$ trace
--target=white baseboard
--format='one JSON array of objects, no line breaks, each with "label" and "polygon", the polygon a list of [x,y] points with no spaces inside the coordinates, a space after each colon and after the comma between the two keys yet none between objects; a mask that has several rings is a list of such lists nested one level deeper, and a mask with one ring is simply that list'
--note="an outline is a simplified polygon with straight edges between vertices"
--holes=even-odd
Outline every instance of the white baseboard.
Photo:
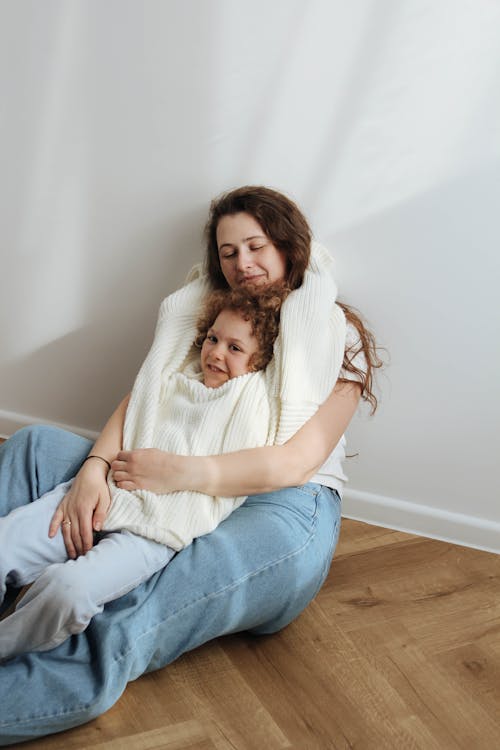
[{"label": "white baseboard", "polygon": [[[399,499],[347,488],[343,496],[343,517],[379,526],[491,552],[500,553],[500,523],[476,517],[449,511]],[[8,437],[22,427],[32,424],[50,424],[77,433],[94,441],[99,433],[75,426],[47,421],[36,417],[0,410],[0,437]]]},{"label": "white baseboard", "polygon": [[98,436],[97,432],[71,425],[49,421],[36,417],[18,413],[0,410],[0,437],[7,438],[11,436],[14,432],[23,427],[35,424],[52,425],[70,431],[88,438],[95,441]]},{"label": "white baseboard", "polygon": [[495,553],[500,553],[500,523],[494,521],[394,498],[351,489],[344,491],[342,515],[347,518],[379,526]]}]

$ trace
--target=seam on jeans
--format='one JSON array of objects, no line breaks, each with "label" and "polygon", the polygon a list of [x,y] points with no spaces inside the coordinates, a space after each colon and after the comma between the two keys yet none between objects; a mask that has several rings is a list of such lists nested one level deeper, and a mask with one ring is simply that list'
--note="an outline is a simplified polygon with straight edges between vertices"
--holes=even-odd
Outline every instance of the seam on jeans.
[{"label": "seam on jeans", "polygon": [[[291,552],[274,561],[268,565],[264,565],[260,568],[240,578],[215,592],[210,593],[193,600],[174,612],[170,614],[165,618],[157,622],[146,631],[137,636],[134,643],[134,647],[138,641],[147,636],[160,625],[164,625],[173,617],[177,616],[186,610],[205,601],[216,599],[228,591],[234,589],[244,582],[271,570],[286,561],[302,553],[310,544],[316,534],[318,514],[318,503],[317,498],[320,493],[316,493],[315,512],[311,519],[311,531],[302,545]],[[115,662],[132,652],[134,648],[129,648],[127,652],[121,652],[114,661]],[[333,538],[332,540],[329,553],[329,560],[331,558],[333,543]],[[324,580],[323,578],[318,591]]]},{"label": "seam on jeans", "polygon": [[321,490],[319,489],[313,488],[308,486],[308,484],[304,484],[306,485],[297,485],[293,488],[309,496],[317,497]]},{"label": "seam on jeans", "polygon": [[337,546],[340,530],[341,518],[340,514],[335,523],[334,533],[332,535],[327,561],[319,583],[315,592],[312,599],[316,598],[324,583],[330,569],[333,557],[335,547]]},{"label": "seam on jeans", "polygon": [[[97,704],[98,700],[94,702],[80,705],[75,709],[62,710],[56,713],[32,715],[21,720],[7,721],[0,721],[0,727],[15,727],[19,728],[25,725],[29,726],[33,726],[33,723],[42,720],[50,719],[69,715],[76,716],[80,714],[84,715],[87,722],[92,720],[92,717],[88,717],[86,713],[88,709]],[[37,736],[35,735],[25,740],[16,740],[13,742],[21,742],[39,739],[44,735]],[[65,731],[79,725],[77,724],[73,726],[58,730],[56,731]],[[104,711],[109,709],[104,709]]]}]

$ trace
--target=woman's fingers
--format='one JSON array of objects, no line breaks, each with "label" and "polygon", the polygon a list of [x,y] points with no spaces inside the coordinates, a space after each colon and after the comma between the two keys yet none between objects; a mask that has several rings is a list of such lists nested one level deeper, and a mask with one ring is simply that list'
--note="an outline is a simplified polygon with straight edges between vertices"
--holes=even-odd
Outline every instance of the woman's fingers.
[{"label": "woman's fingers", "polygon": [[138,478],[133,472],[133,453],[130,451],[121,451],[112,463],[113,478],[116,485],[121,489],[132,491],[140,488],[137,483]]},{"label": "woman's fingers", "polygon": [[74,559],[78,556],[84,554],[93,547],[93,531],[101,528],[109,508],[110,500],[109,491],[105,482],[100,489],[93,486],[81,487],[76,479],[72,488],[62,500],[54,514],[49,527],[49,536],[53,537],[60,528],[69,558]]},{"label": "woman's fingers", "polygon": [[68,502],[69,492],[61,502],[55,512],[49,527],[49,537],[53,537],[60,527],[68,555],[72,559],[77,558],[77,549],[73,541],[73,534],[75,533],[75,529],[73,529],[73,522],[70,518],[68,510]]},{"label": "woman's fingers", "polygon": [[113,473],[113,477],[117,482],[117,474],[120,475],[121,479],[125,478],[129,479],[133,468],[132,465],[132,456],[131,452],[120,452],[115,460],[112,462],[111,467]]},{"label": "woman's fingers", "polygon": [[155,448],[148,448],[129,451],[120,451],[112,465],[113,476],[116,483],[120,488],[130,490],[145,489],[158,493],[171,491],[167,478],[169,473],[168,466],[169,454]]},{"label": "woman's fingers", "polygon": [[74,559],[76,556],[76,548],[73,542],[73,536],[74,530],[72,529],[73,523],[70,518],[68,511],[68,505],[67,500],[69,492],[60,503],[53,516],[50,524],[48,534],[50,538],[54,537],[60,528],[69,557]]},{"label": "woman's fingers", "polygon": [[84,554],[93,547],[93,521],[92,516],[86,509],[84,513],[83,510],[76,519],[76,524],[72,526],[72,536],[73,542],[79,554]]},{"label": "woman's fingers", "polygon": [[118,470],[125,470],[130,467],[133,459],[133,451],[120,451],[111,465],[113,471]]},{"label": "woman's fingers", "polygon": [[114,482],[120,487],[123,482],[127,482],[133,485],[133,489],[136,489],[136,487],[134,479],[129,472],[121,470],[119,471],[114,471],[113,476]]},{"label": "woman's fingers", "polygon": [[68,519],[61,522],[61,527],[62,533],[68,556],[70,559],[74,559],[78,556],[79,552],[73,541],[73,535],[74,531],[72,529],[73,523]]},{"label": "woman's fingers", "polygon": [[131,480],[132,479],[132,475],[128,470],[124,468],[120,468],[120,469],[113,470],[113,478],[115,482],[115,483],[121,481],[127,480]]},{"label": "woman's fingers", "polygon": [[100,531],[108,512],[110,504],[110,497],[108,491],[107,495],[100,495],[98,503],[94,511],[93,518],[93,529],[96,531]]},{"label": "woman's fingers", "polygon": [[49,528],[49,537],[52,538],[55,536],[64,518],[64,513],[62,507],[60,503],[54,514],[51,520]]},{"label": "woman's fingers", "polygon": [[120,482],[116,482],[117,486],[121,489],[129,491],[133,491],[137,489],[138,489],[135,483],[134,483],[130,481],[118,481]]}]

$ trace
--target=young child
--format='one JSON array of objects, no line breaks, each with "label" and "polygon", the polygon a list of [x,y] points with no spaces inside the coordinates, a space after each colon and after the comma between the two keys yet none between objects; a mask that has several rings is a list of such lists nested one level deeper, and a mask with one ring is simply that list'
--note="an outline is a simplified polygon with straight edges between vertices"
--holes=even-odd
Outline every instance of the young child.
[{"label": "young child", "polygon": [[[144,490],[130,492],[116,487],[110,471],[108,481],[112,501],[105,525],[105,532],[87,555],[68,561],[61,530],[53,539],[46,536],[50,520],[59,503],[71,486],[71,482],[60,485],[37,501],[16,510],[0,520],[0,603],[4,598],[7,585],[21,586],[34,582],[11,615],[0,622],[0,661],[24,652],[52,649],[72,634],[84,630],[93,616],[102,610],[104,605],[131,590],[167,564],[176,552],[197,537],[210,532],[237,507],[244,502],[245,498],[216,498],[198,493],[178,492],[160,495]],[[282,288],[271,288],[255,297],[243,291],[216,291],[209,295],[199,326],[195,344],[202,352],[192,349],[181,370],[164,374],[155,410],[154,447],[188,455],[204,455],[266,444],[270,433],[270,409],[263,371],[273,355],[273,344],[279,329],[279,310],[286,291]]]}]

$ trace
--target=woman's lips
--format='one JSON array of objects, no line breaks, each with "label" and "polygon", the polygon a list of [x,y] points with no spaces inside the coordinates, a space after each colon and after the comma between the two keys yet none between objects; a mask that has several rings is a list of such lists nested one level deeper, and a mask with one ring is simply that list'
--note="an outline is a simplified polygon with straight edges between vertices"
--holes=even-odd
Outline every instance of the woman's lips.
[{"label": "woman's lips", "polygon": [[240,279],[240,283],[242,284],[249,283],[253,283],[258,279],[264,278],[265,274],[257,274],[255,275],[249,276],[245,276]]}]

